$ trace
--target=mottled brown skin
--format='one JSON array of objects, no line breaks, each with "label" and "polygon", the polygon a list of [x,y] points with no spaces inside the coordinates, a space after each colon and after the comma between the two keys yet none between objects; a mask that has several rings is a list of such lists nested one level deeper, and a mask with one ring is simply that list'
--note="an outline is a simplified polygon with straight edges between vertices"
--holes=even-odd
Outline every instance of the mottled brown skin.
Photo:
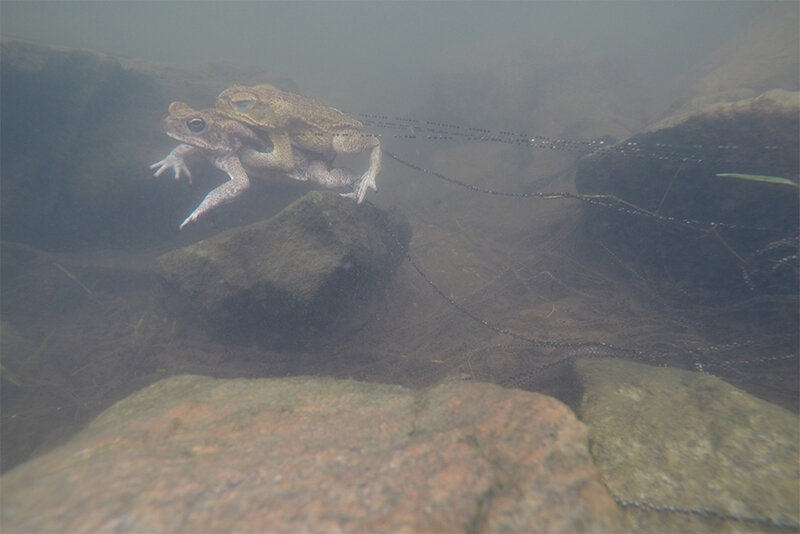
[{"label": "mottled brown skin", "polygon": [[339,154],[355,154],[370,149],[370,166],[355,186],[355,196],[358,202],[362,201],[368,189],[376,190],[375,179],[381,168],[381,150],[378,138],[364,133],[362,124],[344,113],[312,99],[293,93],[283,91],[271,85],[264,84],[253,86],[234,85],[223,91],[217,98],[216,109],[224,115],[264,132],[269,136],[273,148],[271,152],[246,151],[249,166],[274,168],[289,172],[295,170],[296,166],[293,151],[299,149],[322,154],[329,162]]},{"label": "mottled brown skin", "polygon": [[[169,115],[164,121],[164,131],[171,137],[181,142],[166,158],[151,165],[156,177],[170,168],[174,170],[176,180],[184,174],[191,183],[191,174],[185,161],[186,156],[197,154],[205,156],[219,169],[228,174],[230,180],[211,191],[194,211],[181,225],[181,229],[221,205],[232,202],[242,194],[250,185],[246,167],[250,167],[248,153],[260,154],[269,149],[269,139],[265,135],[221,114],[214,109],[195,110],[180,102],[173,102],[169,108]],[[356,176],[344,169],[329,169],[327,163],[320,159],[321,155],[295,149],[293,156],[295,161],[290,177],[302,181],[309,180],[327,187],[338,187],[351,185],[358,180]],[[342,194],[353,198],[355,193]]]},{"label": "mottled brown skin", "polygon": [[213,109],[195,110],[181,102],[173,102],[169,108],[169,115],[164,121],[164,131],[172,138],[205,150],[213,154],[227,154],[238,151],[245,146],[264,149],[267,141],[252,129],[237,121],[231,119]]}]

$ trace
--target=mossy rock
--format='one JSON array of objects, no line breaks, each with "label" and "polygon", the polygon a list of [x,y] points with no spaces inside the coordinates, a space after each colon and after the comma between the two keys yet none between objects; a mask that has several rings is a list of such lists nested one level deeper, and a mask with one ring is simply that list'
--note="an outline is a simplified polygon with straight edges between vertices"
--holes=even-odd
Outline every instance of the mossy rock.
[{"label": "mossy rock", "polygon": [[347,304],[368,293],[388,279],[403,255],[410,236],[410,230],[404,219],[396,214],[386,213],[367,203],[359,205],[334,193],[314,191],[306,195],[268,220],[226,231],[216,236],[165,254],[159,258],[160,270],[169,287],[188,299],[194,308],[207,317],[220,333],[228,337],[284,343],[301,338],[321,329],[346,311]]}]

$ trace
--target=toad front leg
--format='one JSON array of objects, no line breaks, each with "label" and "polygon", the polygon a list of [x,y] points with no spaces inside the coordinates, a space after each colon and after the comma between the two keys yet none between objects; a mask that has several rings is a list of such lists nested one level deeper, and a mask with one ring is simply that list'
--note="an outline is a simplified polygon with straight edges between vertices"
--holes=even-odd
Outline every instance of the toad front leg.
[{"label": "toad front leg", "polygon": [[181,144],[176,147],[163,159],[151,165],[150,168],[154,170],[154,176],[158,177],[163,173],[169,169],[174,169],[175,180],[180,180],[181,176],[185,174],[190,184],[192,181],[191,173],[186,164],[185,159],[189,155],[197,154],[201,152],[199,148],[186,144]]},{"label": "toad front leg", "polygon": [[354,196],[359,204],[362,202],[369,188],[377,191],[376,178],[382,167],[380,138],[357,131],[352,132],[347,132],[334,136],[332,142],[333,150],[338,154],[349,154],[358,153],[370,148],[369,167],[354,188]]},{"label": "toad front leg", "polygon": [[273,149],[269,152],[262,152],[250,149],[243,151],[242,155],[244,164],[249,167],[258,168],[266,168],[277,169],[286,172],[292,171],[295,167],[295,162],[292,144],[288,133],[281,133],[269,132],[269,136]]},{"label": "toad front leg", "polygon": [[202,216],[208,213],[221,205],[229,203],[233,201],[241,195],[250,185],[249,179],[237,156],[232,155],[218,157],[213,160],[215,167],[227,173],[231,180],[219,186],[208,193],[199,206],[193,211],[191,215],[184,220],[180,227],[181,230],[187,225],[196,221]]}]

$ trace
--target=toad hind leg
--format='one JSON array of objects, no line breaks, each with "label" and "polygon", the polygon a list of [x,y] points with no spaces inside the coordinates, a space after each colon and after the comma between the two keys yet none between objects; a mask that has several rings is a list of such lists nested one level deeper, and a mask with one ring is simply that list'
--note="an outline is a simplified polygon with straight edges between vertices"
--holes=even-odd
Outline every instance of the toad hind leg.
[{"label": "toad hind leg", "polygon": [[328,164],[320,160],[312,160],[308,164],[300,166],[295,172],[290,174],[291,177],[303,181],[308,180],[328,188],[336,188],[350,185],[357,181],[358,177],[348,169],[342,168],[329,168]]},{"label": "toad hind leg", "polygon": [[354,190],[348,193],[340,193],[340,195],[346,198],[357,199],[363,199],[366,192],[368,183],[348,169],[344,168],[329,168],[329,166],[324,160],[314,160],[309,162],[303,162],[295,171],[287,174],[292,178],[301,181],[310,181],[328,188],[335,188],[347,186],[353,186]]},{"label": "toad hind leg", "polygon": [[196,221],[201,217],[221,205],[229,203],[233,201],[249,188],[250,184],[248,177],[238,158],[234,156],[227,156],[214,159],[214,166],[227,173],[230,178],[230,180],[222,184],[208,193],[201,203],[183,222],[180,226],[181,231],[187,225]]}]

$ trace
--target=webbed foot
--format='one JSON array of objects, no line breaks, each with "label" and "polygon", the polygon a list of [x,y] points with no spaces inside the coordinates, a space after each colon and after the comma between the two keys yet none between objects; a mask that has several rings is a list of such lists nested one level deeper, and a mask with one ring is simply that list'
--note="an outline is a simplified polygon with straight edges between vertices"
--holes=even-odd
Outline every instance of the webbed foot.
[{"label": "webbed foot", "polygon": [[194,222],[198,220],[201,215],[202,217],[203,213],[203,212],[198,213],[199,210],[195,210],[192,214],[183,221],[179,227],[179,230],[183,230],[185,226]]},{"label": "webbed foot", "polygon": [[166,158],[150,165],[151,169],[155,170],[154,176],[158,177],[169,169],[174,169],[175,180],[180,180],[184,175],[191,184],[192,180],[192,175],[185,161],[185,156],[197,150],[189,145],[179,145],[168,154]]},{"label": "webbed foot", "polygon": [[366,172],[355,186],[352,198],[355,198],[359,204],[362,202],[365,197],[368,190],[371,189],[377,192],[376,179],[376,175],[370,172]]}]

